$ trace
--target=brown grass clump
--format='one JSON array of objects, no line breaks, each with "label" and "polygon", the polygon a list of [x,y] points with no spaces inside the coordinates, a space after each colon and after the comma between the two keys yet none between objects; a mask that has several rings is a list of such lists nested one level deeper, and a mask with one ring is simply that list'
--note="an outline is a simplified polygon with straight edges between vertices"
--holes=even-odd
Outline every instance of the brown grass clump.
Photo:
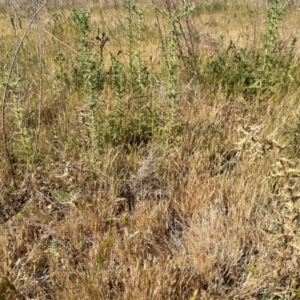
[{"label": "brown grass clump", "polygon": [[[229,1],[225,4],[221,1],[192,1],[196,6],[187,14],[176,1],[149,2],[143,15],[143,1],[137,1],[134,8],[127,8],[117,1],[93,2],[94,12],[88,17],[90,26],[85,36],[74,22],[74,15],[67,5],[59,9],[49,6],[35,19],[20,48],[8,83],[7,75],[14,53],[31,16],[21,14],[17,6],[1,6],[0,44],[3,48],[0,65],[5,72],[0,73],[1,92],[6,94],[1,103],[4,132],[0,162],[0,299],[217,299],[300,299],[299,173],[299,70],[298,45],[290,42],[300,19],[294,3],[290,3],[281,18],[274,50],[264,59],[279,69],[251,69],[259,61],[264,41],[268,4],[257,1]],[[279,84],[277,80],[278,70],[290,80]],[[224,69],[213,69],[215,58]],[[253,85],[247,85],[247,80],[255,80]]]}]

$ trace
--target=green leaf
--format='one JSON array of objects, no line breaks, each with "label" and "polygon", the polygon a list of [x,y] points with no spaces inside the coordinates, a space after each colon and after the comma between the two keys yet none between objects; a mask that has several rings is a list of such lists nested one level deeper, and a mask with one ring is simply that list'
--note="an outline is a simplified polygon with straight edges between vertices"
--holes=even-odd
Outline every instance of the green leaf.
[{"label": "green leaf", "polygon": [[14,293],[18,293],[17,289],[15,287],[9,280],[7,277],[3,277],[2,280],[2,284],[8,289],[14,292]]}]

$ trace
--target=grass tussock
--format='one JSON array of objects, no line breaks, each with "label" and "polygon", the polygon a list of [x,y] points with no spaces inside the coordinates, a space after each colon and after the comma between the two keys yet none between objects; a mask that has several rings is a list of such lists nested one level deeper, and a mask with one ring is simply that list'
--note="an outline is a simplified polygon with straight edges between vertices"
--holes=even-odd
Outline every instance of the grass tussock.
[{"label": "grass tussock", "polygon": [[1,81],[1,121],[2,135],[0,169],[0,299],[298,299],[300,295],[299,174],[299,47],[295,27],[299,26],[300,16],[294,1],[247,2],[222,1],[183,3],[172,1],[154,1],[146,4],[142,1],[125,0],[121,2],[91,2],[89,7],[63,5],[60,9],[45,2],[38,1],[28,7],[23,3],[2,5],[0,11]]}]

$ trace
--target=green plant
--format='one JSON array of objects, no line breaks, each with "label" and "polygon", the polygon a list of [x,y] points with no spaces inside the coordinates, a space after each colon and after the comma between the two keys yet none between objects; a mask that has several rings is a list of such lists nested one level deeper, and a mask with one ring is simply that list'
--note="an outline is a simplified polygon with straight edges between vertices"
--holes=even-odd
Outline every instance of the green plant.
[{"label": "green plant", "polygon": [[[85,99],[88,109],[92,159],[90,160],[95,163],[95,154],[99,146],[99,141],[110,142],[117,144],[127,143],[134,144],[146,143],[151,139],[159,135],[164,141],[168,140],[176,126],[177,112],[178,82],[180,58],[182,54],[180,43],[180,21],[195,8],[186,5],[171,13],[167,11],[160,11],[168,23],[169,29],[166,40],[161,37],[163,41],[163,55],[166,68],[166,94],[168,101],[163,111],[157,105],[154,80],[154,76],[150,73],[143,55],[143,50],[145,7],[139,8],[133,0],[126,0],[123,6],[126,13],[126,24],[125,28],[126,48],[116,56],[110,53],[110,65],[108,73],[104,73],[104,64],[103,49],[108,39],[104,36],[99,37],[100,45],[100,51],[98,59],[96,54],[91,51],[89,34],[90,30],[89,22],[92,10],[84,10],[79,13],[73,9],[73,18],[76,25],[80,50],[80,55],[76,57],[77,64],[74,70],[74,82],[77,89],[85,94]],[[106,88],[113,91],[115,98],[110,104],[108,110],[101,109],[100,93]],[[123,61],[120,56],[123,52],[128,60]],[[104,80],[105,76],[109,80]]]},{"label": "green plant", "polygon": [[97,159],[97,153],[99,148],[100,134],[100,127],[99,129],[100,121],[98,111],[100,107],[100,96],[104,86],[104,76],[103,50],[109,39],[103,34],[101,39],[98,34],[100,49],[100,53],[95,53],[91,48],[89,41],[90,24],[89,24],[92,11],[91,9],[84,9],[79,12],[73,9],[72,12],[78,35],[78,40],[80,47],[79,54],[76,58],[77,64],[73,71],[73,76],[76,88],[84,94],[84,101],[88,109],[89,124],[90,148],[89,159],[94,167]]},{"label": "green plant", "polygon": [[125,54],[128,59],[124,62],[117,56],[111,55],[111,64],[109,73],[111,86],[115,96],[116,103],[111,106],[106,118],[107,127],[105,131],[106,137],[106,141],[110,140],[115,144],[137,144],[146,143],[154,136],[157,120],[155,120],[155,114],[157,109],[153,91],[153,78],[148,69],[147,64],[143,56],[143,50],[142,46],[144,26],[145,7],[139,8],[135,5],[133,0],[128,0],[124,2],[124,8],[126,12],[126,24],[125,28],[126,44]]},{"label": "green plant", "polygon": [[166,92],[168,99],[168,101],[165,118],[165,126],[163,130],[163,137],[167,142],[177,124],[178,96],[180,92],[178,88],[180,60],[183,55],[180,42],[180,38],[183,33],[181,30],[181,20],[194,10],[195,7],[187,5],[183,5],[181,8],[173,10],[167,5],[168,9],[166,11],[156,7],[155,10],[167,19],[168,27],[166,37],[163,36],[161,27],[159,28],[160,38],[162,44],[163,54],[163,59],[166,69]]},{"label": "green plant", "polygon": [[[256,83],[259,88],[272,87],[279,83],[285,86],[289,80],[288,75],[290,74],[292,66],[291,62],[294,58],[295,54],[294,52],[296,43],[296,38],[293,38],[290,49],[284,47],[284,53],[280,48],[280,44],[276,44],[278,41],[278,31],[282,15],[283,15],[287,6],[291,2],[290,0],[282,1],[276,0],[272,0],[268,9],[267,14],[267,28],[263,38],[263,47],[260,54],[259,64],[258,67],[260,67],[257,71],[261,74],[260,79]],[[274,72],[275,69],[278,72]],[[278,71],[281,73],[279,75]]]},{"label": "green plant", "polygon": [[26,115],[22,106],[22,102],[19,95],[19,91],[20,87],[19,86],[22,78],[18,76],[15,81],[10,83],[7,87],[7,89],[12,99],[12,113],[14,124],[13,131],[11,137],[11,142],[13,143],[12,150],[12,155],[19,163],[22,162],[25,166],[25,168],[28,168],[31,162],[32,149],[30,135],[26,126],[25,122],[24,122]]},{"label": "green plant", "polygon": [[[39,113],[38,125],[36,130],[35,139],[35,144],[32,152],[31,163],[31,167],[29,167],[29,137],[27,129],[23,123],[24,119],[23,108],[20,104],[20,99],[16,92],[20,81],[20,77],[18,63],[18,58],[24,42],[35,20],[39,18],[41,13],[47,4],[48,0],[45,0],[38,8],[37,6],[20,40],[17,37],[17,42],[13,58],[12,59],[5,83],[3,84],[4,88],[2,103],[2,134],[4,150],[10,169],[10,174],[15,188],[18,187],[15,169],[14,155],[18,153],[20,150],[16,148],[11,150],[8,144],[8,138],[6,124],[6,111],[9,92],[12,92],[13,104],[13,114],[17,127],[17,136],[21,138],[21,155],[24,154],[25,158],[26,174],[24,184],[26,181],[26,186],[25,190],[27,189],[30,176],[27,176],[32,172],[36,156],[40,130],[40,112],[42,100],[42,44],[41,35],[39,35],[39,70],[40,74],[39,83],[38,109]],[[11,19],[13,29],[16,37],[17,35],[16,27],[13,20]],[[14,73],[16,77],[15,82],[11,83]],[[24,157],[19,157],[23,161]],[[15,135],[13,131],[11,135]],[[20,22],[20,27],[22,26]]]},{"label": "green plant", "polygon": [[271,1],[267,13],[267,27],[263,37],[263,42],[261,47],[257,51],[250,48],[239,48],[231,41],[228,47],[225,47],[221,38],[218,54],[209,59],[204,69],[204,78],[218,90],[223,90],[229,95],[243,94],[246,99],[253,95],[259,98],[267,97],[277,92],[285,92],[291,85],[294,81],[295,65],[295,56],[296,38],[293,38],[289,45],[285,42],[278,41],[278,33],[281,17],[290,1],[279,1],[275,0]]},{"label": "green plant", "polygon": [[7,299],[5,295],[10,296],[18,297],[19,296],[23,297],[23,295],[21,295],[15,286],[9,279],[8,277],[3,277],[1,278],[0,287],[0,299],[3,300]]}]

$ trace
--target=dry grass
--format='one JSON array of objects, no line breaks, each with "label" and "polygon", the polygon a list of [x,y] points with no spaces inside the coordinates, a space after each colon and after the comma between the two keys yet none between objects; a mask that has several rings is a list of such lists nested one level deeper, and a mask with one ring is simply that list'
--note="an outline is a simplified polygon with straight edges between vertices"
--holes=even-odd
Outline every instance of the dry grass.
[{"label": "dry grass", "polygon": [[[228,97],[221,93],[213,93],[211,88],[202,83],[181,82],[179,104],[181,128],[168,147],[156,141],[143,145],[102,145],[97,164],[92,167],[87,158],[87,129],[79,118],[84,108],[83,95],[56,76],[59,53],[63,53],[66,65],[71,67],[74,62],[72,51],[34,25],[26,40],[19,58],[19,70],[23,79],[18,92],[24,112],[24,126],[28,128],[32,144],[38,124],[38,103],[40,71],[37,66],[40,48],[39,33],[43,34],[43,101],[41,109],[41,130],[36,161],[32,171],[20,158],[14,164],[19,189],[13,187],[5,154],[2,148],[0,165],[0,299],[260,299],[300,299],[299,173],[299,89],[294,89],[282,96],[275,95],[258,105],[239,97]],[[240,46],[256,47],[264,27],[264,9],[256,7],[257,1],[244,1],[247,5],[233,5],[224,10],[202,12],[192,18],[200,64],[213,54],[218,40],[223,33],[226,42],[232,39]],[[121,30],[124,25],[124,13],[121,7],[96,5],[91,32],[96,32],[99,26],[111,39],[105,52],[117,53],[125,47],[125,38]],[[159,77],[163,72],[159,49],[160,43],[155,24],[155,16],[152,10],[147,16],[143,55],[156,76],[158,88],[157,97],[162,103],[166,100],[163,83]],[[70,24],[70,13],[67,8],[55,12],[52,7],[44,17],[42,26],[72,48],[77,49],[74,29]],[[8,13],[3,11],[0,21],[0,44],[5,49],[0,61],[1,68],[7,70],[15,47],[14,35]],[[283,38],[289,38],[299,26],[300,13],[291,8],[285,17],[280,32]],[[12,106],[7,105],[7,132],[13,132]],[[109,88],[102,93],[108,108],[114,96]],[[209,47],[196,39],[200,32],[208,40]],[[5,75],[0,73],[0,82],[5,82]],[[126,54],[122,53],[120,59],[126,60]],[[20,147],[15,141],[10,147]],[[29,19],[21,18],[25,25]],[[53,16],[59,18],[54,23]]]}]

